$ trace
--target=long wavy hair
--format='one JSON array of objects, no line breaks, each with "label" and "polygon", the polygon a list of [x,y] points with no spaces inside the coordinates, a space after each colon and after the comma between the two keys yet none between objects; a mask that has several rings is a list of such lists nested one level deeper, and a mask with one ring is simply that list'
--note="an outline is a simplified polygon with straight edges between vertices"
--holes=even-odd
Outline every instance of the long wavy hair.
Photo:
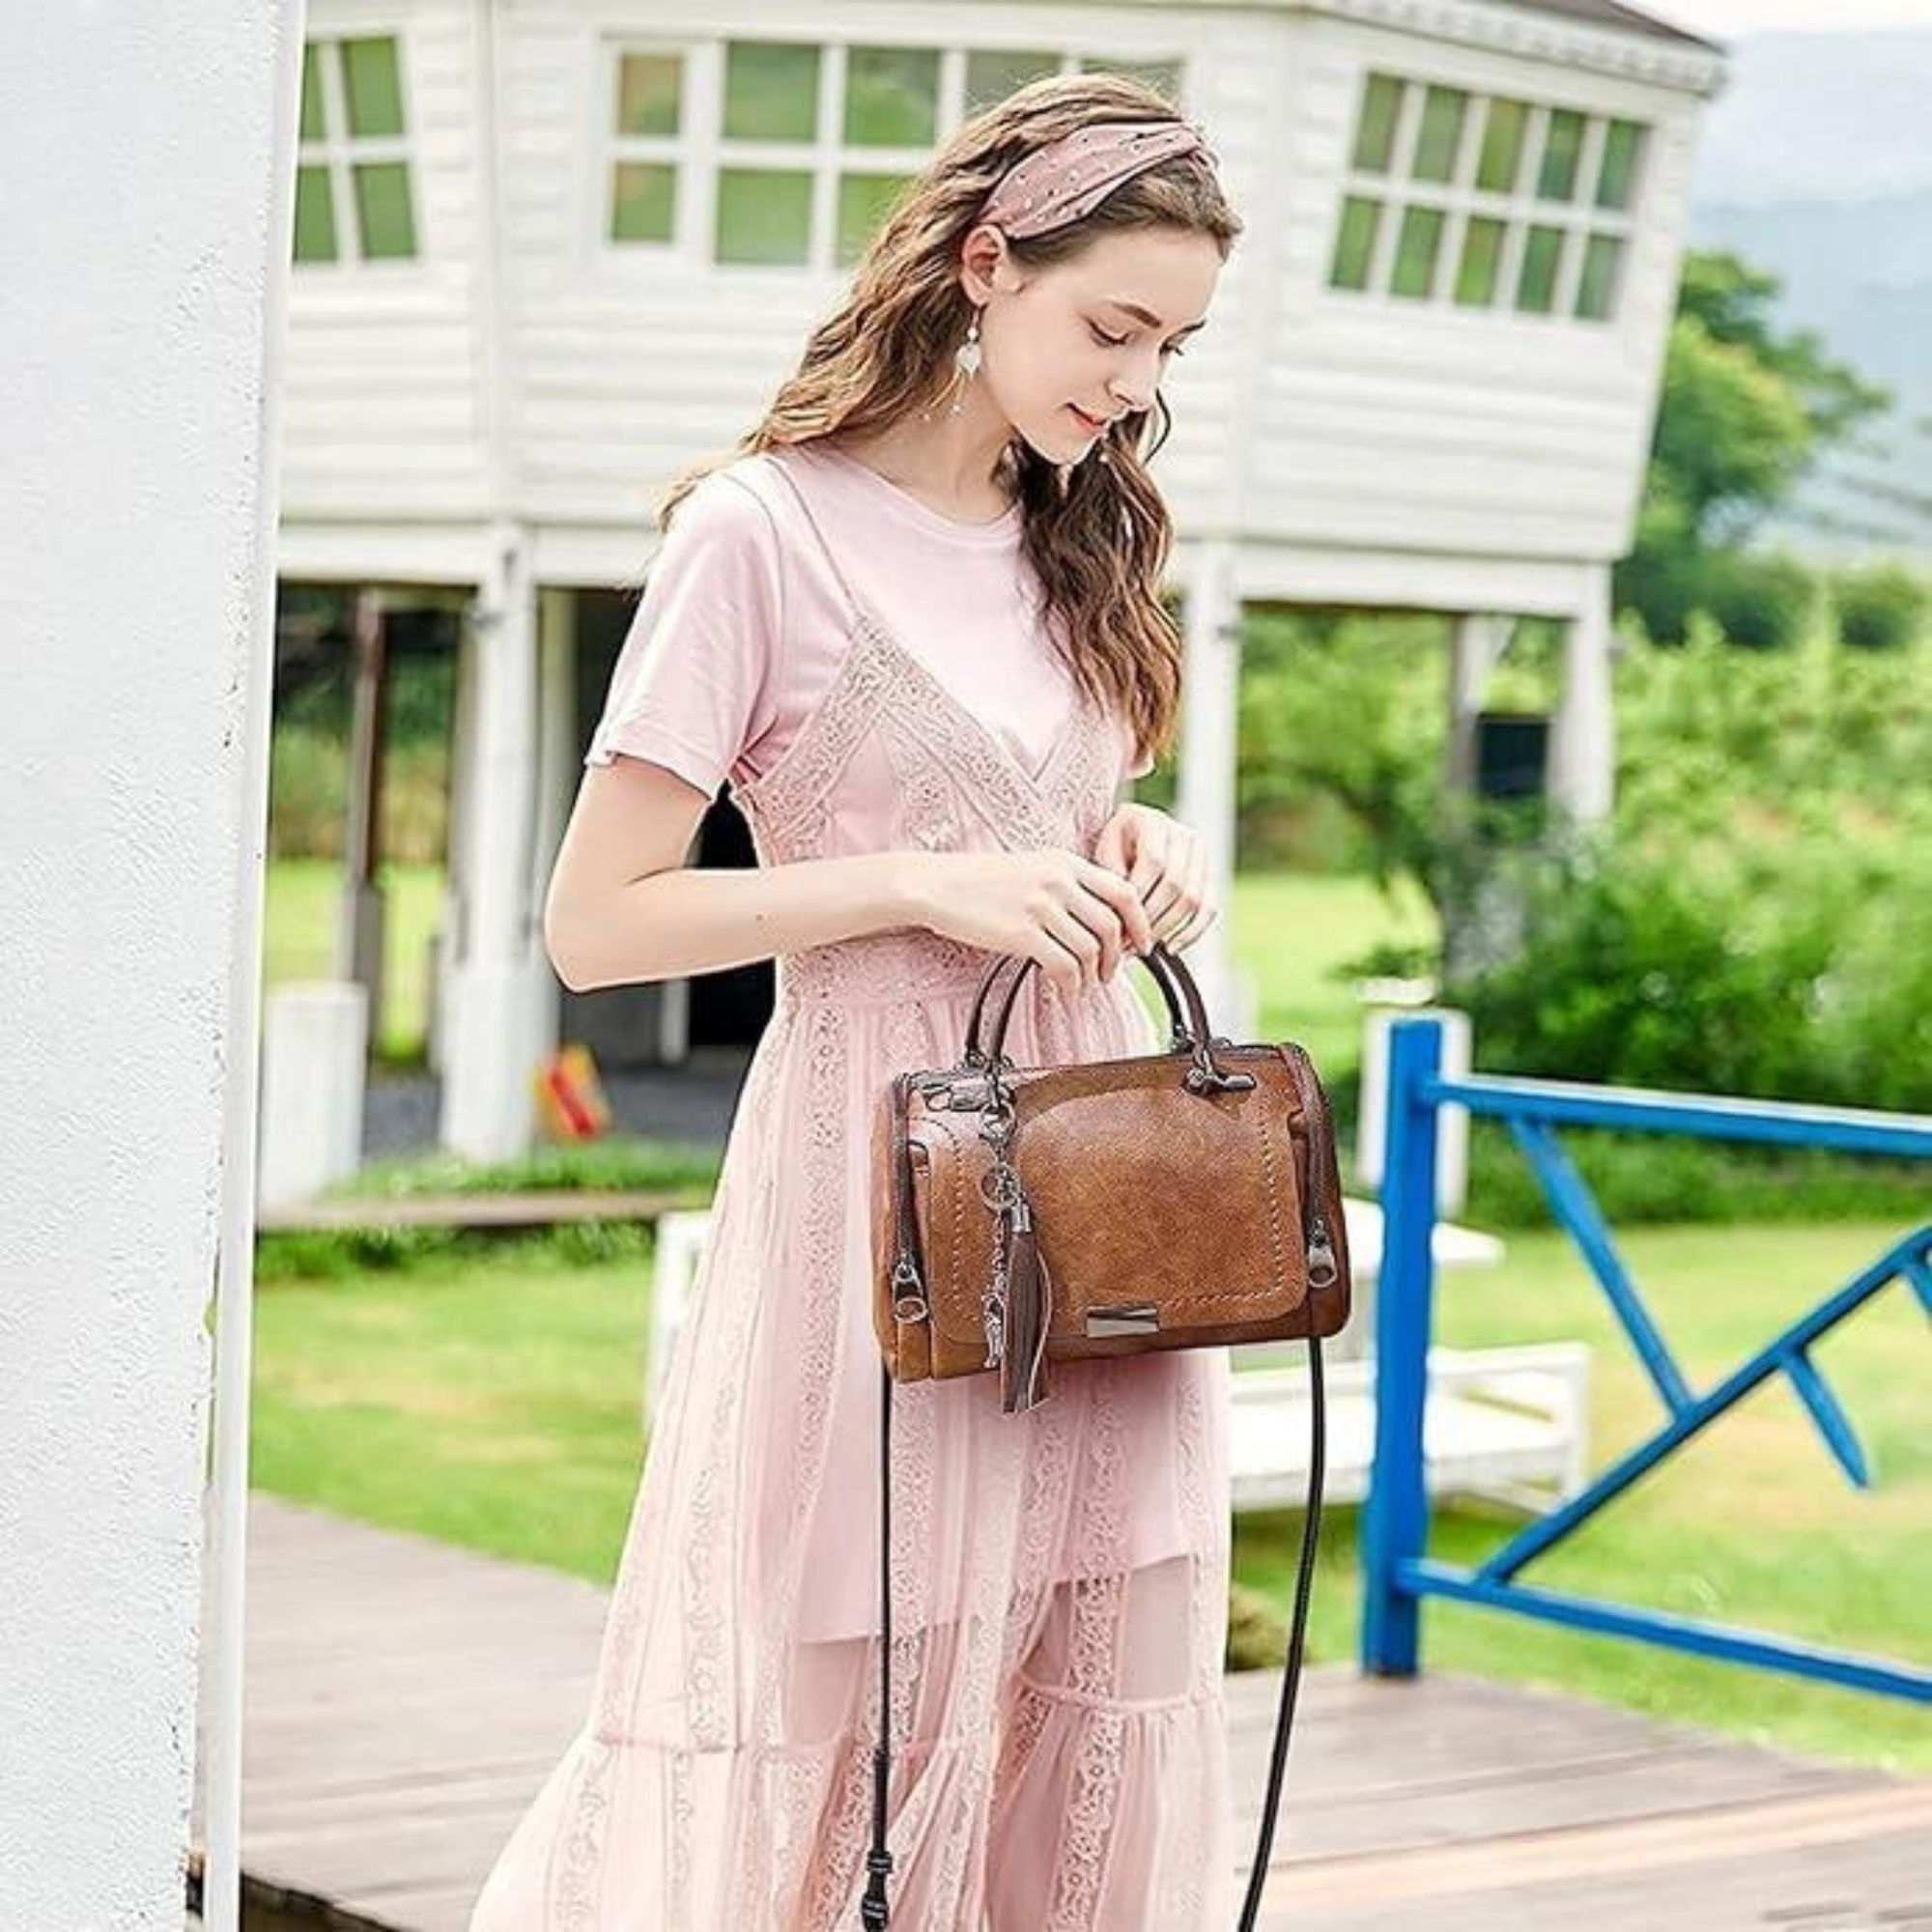
[{"label": "long wavy hair", "polygon": [[[962,246],[995,183],[1025,156],[1093,121],[1170,120],[1176,109],[1161,94],[1123,75],[1093,72],[1039,78],[964,123],[895,205],[859,264],[840,306],[814,328],[761,421],[727,454],[681,473],[660,504],[658,526],[668,529],[679,502],[705,475],[741,456],[846,432],[865,437],[932,404],[952,384],[954,354],[973,310],[957,279]],[[1171,431],[1172,416],[1157,391],[1152,410],[1128,412],[1076,465],[1057,466],[1015,434],[1002,468],[1023,510],[1024,547],[1042,587],[1046,621],[1080,689],[1130,724],[1137,759],[1167,750],[1179,710],[1183,639],[1160,594],[1173,535],[1171,518],[1146,466]],[[1168,156],[1120,185],[1090,214],[1031,238],[1009,239],[1012,258],[1033,271],[1076,258],[1104,233],[1158,227],[1208,234],[1225,261],[1243,227],[1201,156]]]}]

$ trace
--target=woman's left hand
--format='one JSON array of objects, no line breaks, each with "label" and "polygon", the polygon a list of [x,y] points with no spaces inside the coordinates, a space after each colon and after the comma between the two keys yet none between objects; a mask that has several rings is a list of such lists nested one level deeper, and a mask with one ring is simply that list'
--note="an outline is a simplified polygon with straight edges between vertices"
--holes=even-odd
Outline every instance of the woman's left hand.
[{"label": "woman's left hand", "polygon": [[1205,841],[1189,827],[1160,810],[1135,801],[1122,804],[1099,831],[1093,856],[1094,863],[1125,875],[1146,907],[1154,939],[1174,952],[1185,951],[1218,916],[1218,909],[1205,903],[1209,865]]}]

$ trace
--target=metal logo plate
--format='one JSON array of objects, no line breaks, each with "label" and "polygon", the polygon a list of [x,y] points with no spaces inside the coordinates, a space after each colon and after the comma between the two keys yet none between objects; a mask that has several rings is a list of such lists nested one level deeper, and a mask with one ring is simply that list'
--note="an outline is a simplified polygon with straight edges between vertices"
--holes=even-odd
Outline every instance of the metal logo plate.
[{"label": "metal logo plate", "polygon": [[1138,1334],[1156,1331],[1159,1325],[1157,1308],[1151,1303],[1091,1306],[1085,1315],[1085,1333],[1091,1337]]}]

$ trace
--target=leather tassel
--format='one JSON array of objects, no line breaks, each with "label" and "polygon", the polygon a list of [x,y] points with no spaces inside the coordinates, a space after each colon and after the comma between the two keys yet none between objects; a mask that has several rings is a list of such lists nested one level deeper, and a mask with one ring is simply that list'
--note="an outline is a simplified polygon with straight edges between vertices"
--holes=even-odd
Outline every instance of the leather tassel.
[{"label": "leather tassel", "polygon": [[1000,1370],[1003,1413],[1019,1413],[1037,1406],[1047,1397],[1046,1348],[1051,1313],[1051,1283],[1038,1249],[1030,1212],[1023,1200],[1015,1215],[1009,1250],[1006,1346]]}]

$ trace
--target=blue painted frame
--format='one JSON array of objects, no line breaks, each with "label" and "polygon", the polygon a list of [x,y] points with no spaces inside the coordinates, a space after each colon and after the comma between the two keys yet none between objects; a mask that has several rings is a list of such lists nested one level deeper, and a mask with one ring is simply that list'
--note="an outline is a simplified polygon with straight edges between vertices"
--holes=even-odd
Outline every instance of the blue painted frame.
[{"label": "blue painted frame", "polygon": [[[1435,1596],[1914,1701],[1932,1702],[1932,1668],[1838,1651],[1777,1634],[1523,1585],[1517,1574],[1775,1374],[1787,1377],[1850,1483],[1867,1487],[1871,1471],[1850,1423],[1809,1353],[1814,1343],[1893,1280],[1906,1280],[1932,1316],[1932,1222],[1907,1235],[1700,1397],[1693,1393],[1619,1257],[1604,1214],[1551,1131],[1559,1125],[1589,1125],[1909,1157],[1932,1157],[1932,1118],[1493,1076],[1442,1077],[1442,1022],[1414,1016],[1391,1027],[1382,1210],[1384,1242],[1375,1323],[1378,1358],[1375,1452],[1362,1538],[1365,1596],[1359,1653],[1364,1670],[1388,1677],[1416,1674],[1422,1599]],[[1429,1504],[1423,1466],[1423,1412],[1432,1321],[1437,1110],[1448,1103],[1507,1122],[1562,1225],[1577,1242],[1657,1390],[1667,1421],[1569,1501],[1537,1518],[1473,1570],[1427,1556]]]}]

